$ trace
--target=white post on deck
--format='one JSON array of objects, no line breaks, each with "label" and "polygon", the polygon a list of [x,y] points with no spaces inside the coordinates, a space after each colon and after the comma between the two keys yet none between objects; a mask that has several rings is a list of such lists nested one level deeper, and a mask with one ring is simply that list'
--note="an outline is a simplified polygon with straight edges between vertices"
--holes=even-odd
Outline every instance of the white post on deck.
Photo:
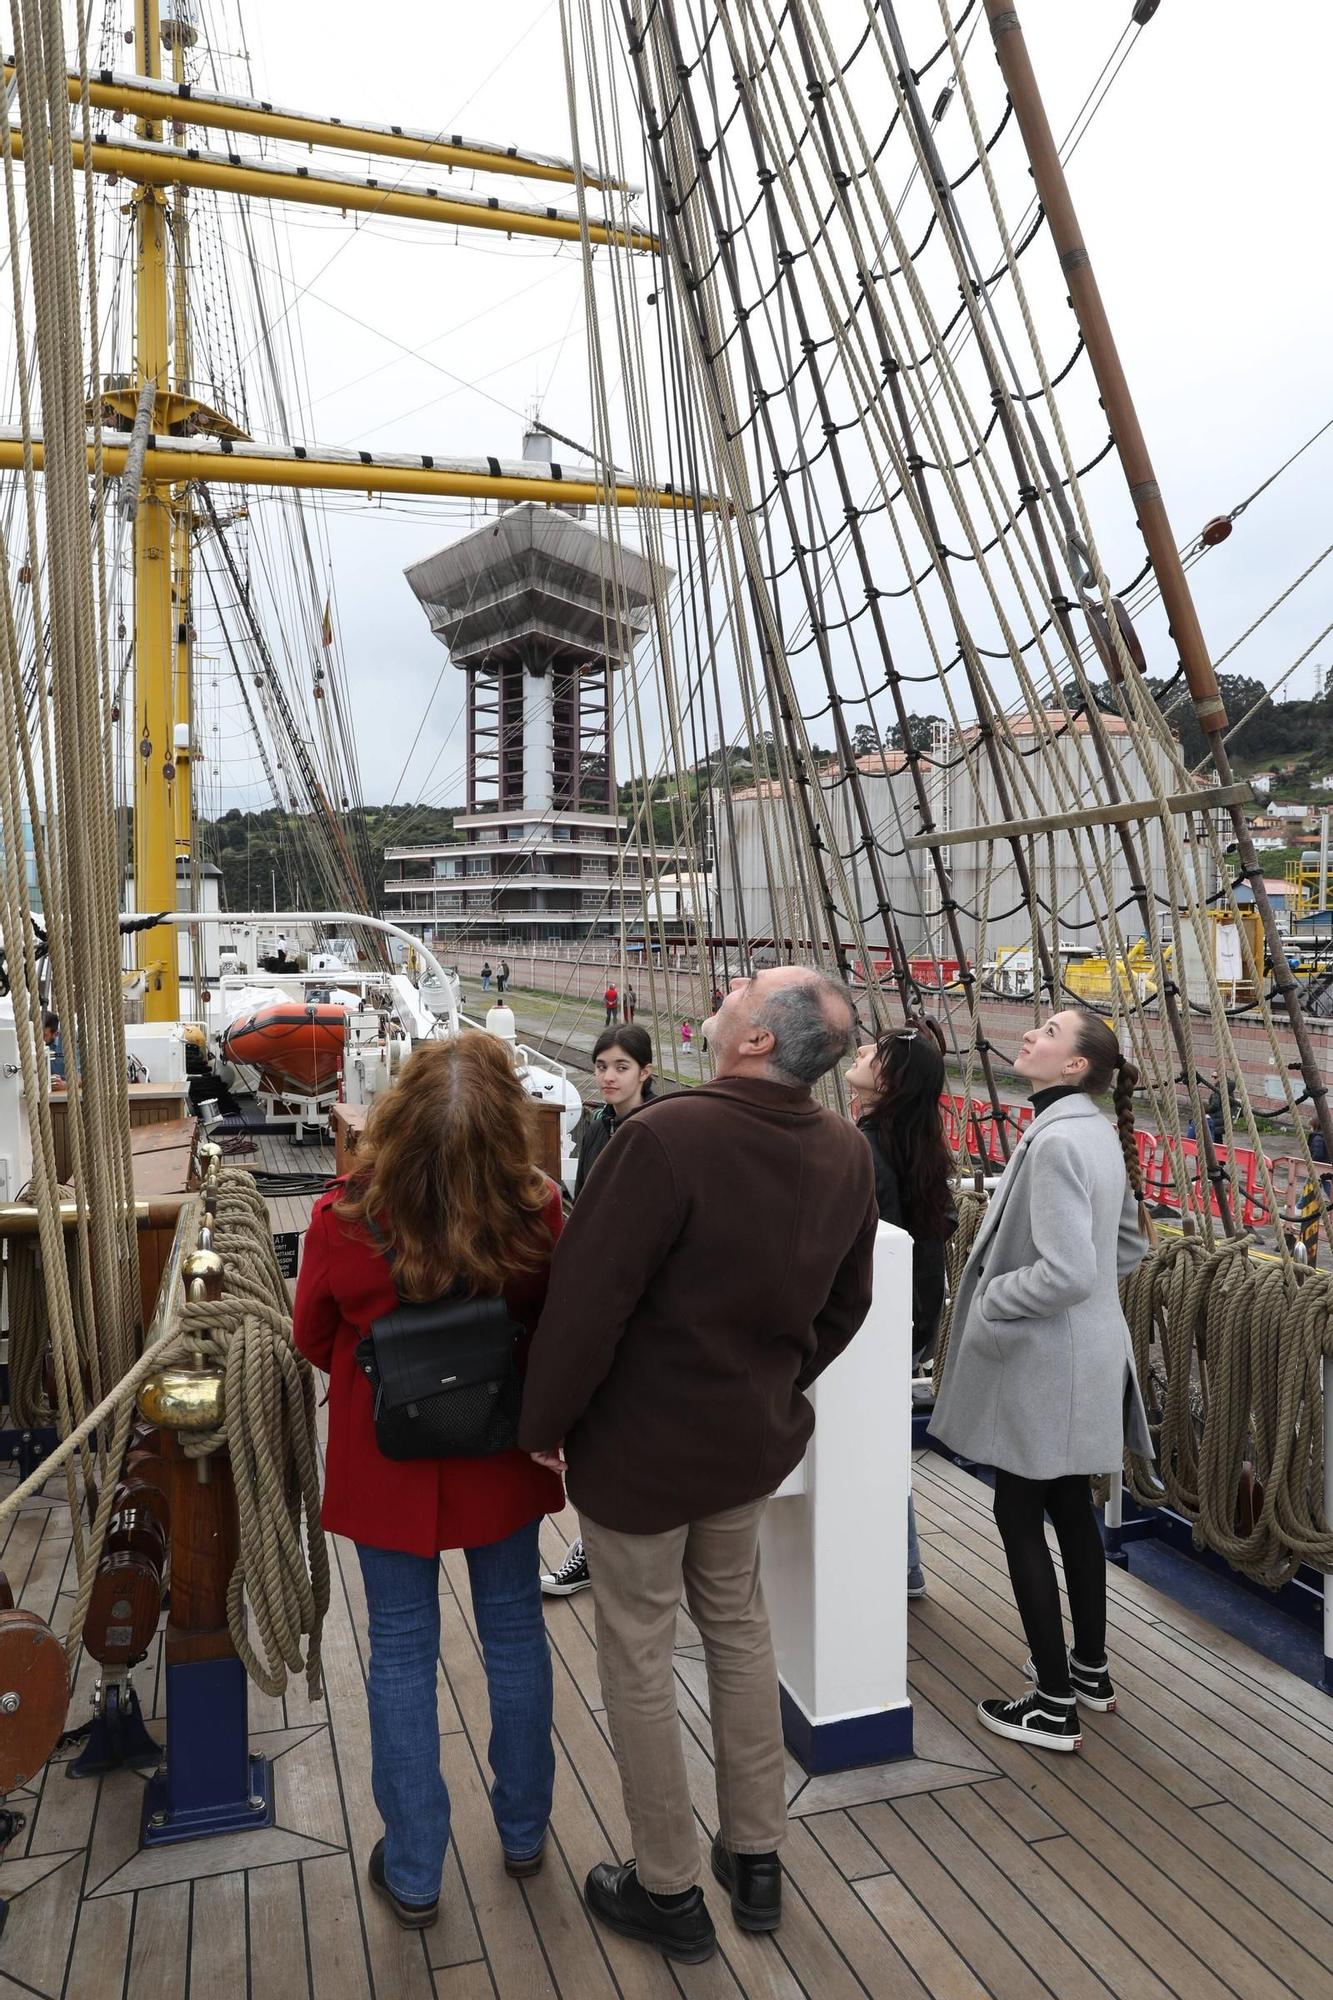
[{"label": "white post on deck", "polygon": [[1119,1530],[1123,1524],[1123,1471],[1117,1470],[1110,1475],[1104,1514],[1105,1524],[1108,1530]]},{"label": "white post on deck", "polygon": [[902,1230],[881,1222],[875,1246],[874,1298],[866,1324],[812,1391],[817,1427],[803,1464],[769,1505],[763,1532],[763,1581],[777,1651],[786,1739],[794,1755],[811,1773],[875,1764],[912,1753],[912,1712],[907,1690],[906,1507],[911,1471],[911,1238]]}]

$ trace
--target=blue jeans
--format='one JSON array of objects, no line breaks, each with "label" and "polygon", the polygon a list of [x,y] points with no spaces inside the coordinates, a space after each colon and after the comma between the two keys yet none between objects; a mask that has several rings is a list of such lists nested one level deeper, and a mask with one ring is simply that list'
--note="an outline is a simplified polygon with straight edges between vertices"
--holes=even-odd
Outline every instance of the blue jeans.
[{"label": "blue jeans", "polygon": [[[385,1826],[384,1870],[386,1885],[405,1902],[429,1903],[439,1894],[450,1829],[450,1799],[440,1768],[437,1687],[440,1640],[439,1559],[357,1545],[367,1601],[371,1650],[368,1684],[373,1796]],[[542,1609],[536,1520],[499,1542],[465,1550],[473,1607],[487,1677],[491,1722],[488,1758],[494,1778],[490,1800],[502,1847],[511,1857],[528,1858],[540,1848],[549,1822],[553,1794],[552,1669]]]}]

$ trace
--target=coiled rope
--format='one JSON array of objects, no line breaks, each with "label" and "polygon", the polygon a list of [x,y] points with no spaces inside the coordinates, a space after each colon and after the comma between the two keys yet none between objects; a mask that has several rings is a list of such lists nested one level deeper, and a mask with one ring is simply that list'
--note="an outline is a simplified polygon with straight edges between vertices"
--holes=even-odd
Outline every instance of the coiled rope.
[{"label": "coiled rope", "polygon": [[[232,1641],[250,1676],[267,1695],[281,1696],[287,1687],[288,1671],[305,1673],[311,1699],[322,1696],[321,1633],[329,1602],[330,1570],[322,1526],[316,1443],[316,1396],[312,1369],[292,1346],[289,1295],[274,1254],[268,1212],[248,1172],[222,1168],[211,1185],[217,1195],[213,1245],[225,1267],[222,1296],[216,1301],[181,1302],[176,1324],[203,1366],[221,1367],[225,1378],[223,1423],[219,1431],[181,1434],[186,1456],[200,1459],[225,1448],[229,1453],[239,1513],[239,1555],[229,1583],[227,1606]],[[246,1607],[253,1617],[257,1644],[251,1642]]]},{"label": "coiled rope", "polygon": [[[1125,1474],[1134,1497],[1148,1506],[1165,1504],[1193,1521],[1195,1546],[1212,1550],[1241,1572],[1273,1588],[1287,1581],[1302,1563],[1333,1570],[1333,1537],[1324,1507],[1322,1362],[1333,1354],[1333,1281],[1319,1272],[1298,1280],[1290,1266],[1255,1262],[1249,1237],[1208,1248],[1187,1237],[1161,1244],[1125,1282],[1122,1291],[1140,1381],[1145,1387],[1158,1455],[1157,1466],[1130,1456]],[[1247,1463],[1263,1500],[1248,1530],[1239,1520],[1239,1493]]]}]

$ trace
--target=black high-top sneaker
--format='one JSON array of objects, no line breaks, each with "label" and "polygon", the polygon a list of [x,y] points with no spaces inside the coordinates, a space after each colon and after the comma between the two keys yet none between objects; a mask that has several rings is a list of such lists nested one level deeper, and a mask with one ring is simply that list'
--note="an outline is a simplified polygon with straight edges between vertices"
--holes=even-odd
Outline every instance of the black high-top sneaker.
[{"label": "black high-top sneaker", "polygon": [[989,1699],[978,1702],[978,1716],[983,1725],[993,1733],[1037,1747],[1063,1752],[1077,1751],[1083,1745],[1075,1696],[1051,1696],[1038,1689],[1014,1700]]},{"label": "black high-top sneaker", "polygon": [[[1109,1673],[1109,1663],[1104,1660],[1100,1666],[1089,1666],[1079,1660],[1071,1651],[1068,1655],[1068,1670],[1072,1689],[1078,1702],[1093,1710],[1105,1713],[1114,1712],[1117,1708],[1117,1698]],[[1037,1685],[1038,1676],[1034,1661],[1029,1657],[1025,1663],[1024,1671],[1028,1680]]]},{"label": "black high-top sneaker", "polygon": [[582,1540],[577,1538],[571,1545],[562,1563],[556,1571],[542,1574],[540,1581],[542,1594],[554,1597],[568,1597],[590,1586],[591,1578]]}]

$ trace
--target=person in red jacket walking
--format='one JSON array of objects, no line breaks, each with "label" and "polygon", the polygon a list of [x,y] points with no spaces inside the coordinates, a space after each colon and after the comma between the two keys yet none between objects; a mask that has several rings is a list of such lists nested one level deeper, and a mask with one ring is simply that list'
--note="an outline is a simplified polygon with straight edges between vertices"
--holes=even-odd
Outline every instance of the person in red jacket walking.
[{"label": "person in red jacket walking", "polygon": [[367,1119],[354,1175],[316,1202],[305,1244],[294,1310],[295,1345],[330,1377],[324,1527],[355,1542],[365,1585],[371,1646],[368,1682],[373,1792],[386,1832],[370,1856],[369,1880],[405,1928],[425,1928],[436,1920],[451,1801],[440,1770],[437,1683],[440,1636],[439,1552],[464,1550],[490,1696],[493,1811],[508,1873],[527,1876],[541,1868],[553,1793],[552,1672],[542,1613],[538,1533],[542,1517],[563,1507],[562,1481],[516,1448],[484,1458],[389,1460],[377,1448],[370,1385],[355,1361],[355,1346],[400,1299],[434,1301],[461,1277],[477,1296],[502,1294],[513,1317],[531,1333],[546,1294],[550,1256],[563,1219],[559,1192],[534,1165],[533,1112],[503,1044],[482,1032],[420,1046]]},{"label": "person in red jacket walking", "polygon": [[618,987],[612,982],[608,982],[604,992],[605,1018],[605,1026],[609,1027],[615,1024],[617,1018],[619,998]]}]

